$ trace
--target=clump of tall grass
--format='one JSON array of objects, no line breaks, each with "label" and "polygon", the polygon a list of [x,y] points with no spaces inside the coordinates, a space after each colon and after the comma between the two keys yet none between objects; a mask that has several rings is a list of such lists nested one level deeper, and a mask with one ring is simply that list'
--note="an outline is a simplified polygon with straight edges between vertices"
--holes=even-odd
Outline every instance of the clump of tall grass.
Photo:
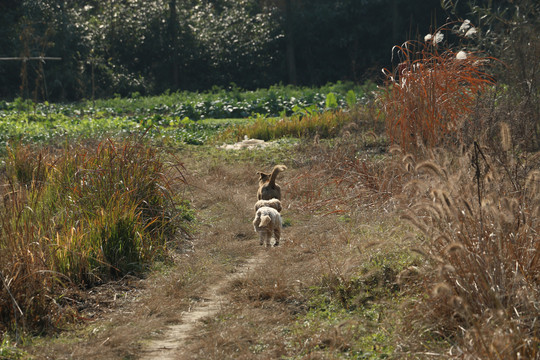
[{"label": "clump of tall grass", "polygon": [[512,152],[508,126],[501,125],[501,145],[497,150],[483,147],[476,143],[462,156],[457,159],[447,153],[433,153],[433,159],[415,163],[413,155],[404,157],[410,173],[416,177],[405,188],[407,202],[414,199],[404,217],[422,233],[424,242],[420,251],[428,258],[432,271],[427,271],[426,278],[432,289],[430,296],[419,301],[414,317],[420,333],[434,335],[429,339],[423,338],[425,346],[436,338],[443,339],[451,344],[451,355],[487,359],[531,359],[540,357],[540,325],[537,320],[540,303],[540,244],[537,237],[540,232],[540,163],[538,155],[522,153],[518,155]]},{"label": "clump of tall grass", "polygon": [[298,173],[287,185],[287,194],[294,203],[294,207],[305,211],[331,213],[355,211],[359,209],[368,210],[379,209],[387,206],[393,197],[401,193],[402,187],[407,177],[399,167],[389,163],[383,153],[387,145],[386,138],[374,131],[359,131],[355,122],[353,126],[348,126],[342,130],[342,136],[327,142],[319,142],[315,139],[316,145],[309,144],[305,156],[295,159],[300,168]]},{"label": "clump of tall grass", "polygon": [[128,273],[138,273],[152,260],[164,254],[167,238],[182,226],[170,187],[182,177],[181,171],[175,179],[163,157],[157,150],[134,142],[118,143],[104,141],[95,149],[80,147],[67,148],[54,154],[22,146],[8,150],[5,173],[1,190],[0,215],[0,332],[15,326],[32,329],[53,326],[70,312],[59,305],[62,290],[72,287],[88,287]]},{"label": "clump of tall grass", "polygon": [[415,151],[419,145],[430,147],[451,143],[459,144],[459,130],[468,117],[474,110],[478,95],[495,82],[485,69],[495,60],[474,52],[452,50],[443,44],[445,27],[437,30],[434,35],[427,35],[424,41],[408,41],[401,46],[394,47],[400,58],[400,63],[395,71],[384,70],[387,78],[386,88],[380,97],[386,121],[387,133],[392,143],[398,144],[408,151]]},{"label": "clump of tall grass", "polygon": [[275,119],[260,117],[248,124],[230,127],[220,134],[217,138],[218,141],[228,140],[239,141],[245,137],[258,139],[268,141],[286,137],[294,137],[298,138],[318,136],[322,138],[329,138],[337,135],[343,126],[354,121],[352,113],[341,111],[312,112],[301,115],[294,115],[290,117],[285,117],[281,119]]}]

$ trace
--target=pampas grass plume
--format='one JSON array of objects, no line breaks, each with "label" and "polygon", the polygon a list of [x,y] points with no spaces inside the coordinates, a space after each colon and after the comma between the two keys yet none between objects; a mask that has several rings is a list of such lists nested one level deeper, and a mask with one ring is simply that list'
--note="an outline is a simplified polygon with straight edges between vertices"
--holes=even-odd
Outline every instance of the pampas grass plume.
[{"label": "pampas grass plume", "polygon": [[408,172],[412,172],[414,169],[411,163],[407,163],[405,167],[406,171]]},{"label": "pampas grass plume", "polygon": [[474,216],[474,215],[471,204],[465,199],[461,199],[463,204],[467,210],[469,216]]},{"label": "pampas grass plume", "polygon": [[444,250],[445,253],[450,256],[450,255],[454,255],[465,250],[465,248],[462,243],[456,242],[454,242],[447,245]]},{"label": "pampas grass plume", "polygon": [[503,150],[506,151],[510,150],[511,146],[511,132],[509,127],[507,123],[503,122],[500,123],[500,127],[501,145]]},{"label": "pampas grass plume", "polygon": [[443,172],[440,166],[437,165],[437,164],[430,160],[426,160],[417,165],[415,169],[418,172],[422,171],[422,170],[431,172],[436,175],[440,177],[442,177]]},{"label": "pampas grass plume", "polygon": [[526,191],[534,197],[538,197],[540,194],[540,171],[536,170],[535,171],[531,171],[527,177],[524,187]]},{"label": "pampas grass plume", "polygon": [[435,238],[435,243],[443,245],[444,244],[448,244],[452,243],[451,239],[445,234],[441,234]]},{"label": "pampas grass plume", "polygon": [[408,221],[409,222],[417,228],[424,233],[427,233],[427,229],[426,225],[418,221],[418,217],[409,213],[406,213],[401,215],[401,218]]},{"label": "pampas grass plume", "polygon": [[442,269],[443,273],[455,273],[456,271],[455,267],[449,264],[445,264],[441,269]]},{"label": "pampas grass plume", "polygon": [[462,297],[455,295],[451,296],[448,302],[448,303],[455,311],[464,315],[463,313],[467,311],[467,307]]},{"label": "pampas grass plume", "polygon": [[419,205],[420,206],[416,206],[413,208],[420,210],[420,209],[424,211],[428,214],[435,220],[440,220],[445,218],[445,213],[441,205],[437,203],[431,202],[424,202]]},{"label": "pampas grass plume", "polygon": [[444,283],[439,283],[437,284],[436,284],[432,291],[433,298],[434,297],[449,297],[449,299],[452,293],[452,289],[448,284]]},{"label": "pampas grass plume", "polygon": [[396,282],[398,285],[402,285],[418,277],[420,273],[420,269],[418,267],[414,266],[410,266],[399,273],[397,277]]},{"label": "pampas grass plume", "polygon": [[399,145],[393,144],[395,145],[391,145],[388,150],[390,154],[401,154],[403,152],[401,147]]},{"label": "pampas grass plume", "polygon": [[412,154],[409,153],[407,154],[403,157],[402,162],[412,164],[414,164],[414,158]]}]

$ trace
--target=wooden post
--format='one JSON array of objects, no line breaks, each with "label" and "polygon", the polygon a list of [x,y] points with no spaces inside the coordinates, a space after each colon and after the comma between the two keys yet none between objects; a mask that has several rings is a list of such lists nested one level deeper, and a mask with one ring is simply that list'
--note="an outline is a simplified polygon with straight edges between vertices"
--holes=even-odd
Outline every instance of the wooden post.
[{"label": "wooden post", "polygon": [[[48,93],[46,85],[46,81],[43,64],[47,60],[60,60],[63,58],[57,57],[38,56],[36,57],[0,57],[0,61],[23,61],[24,65],[28,61],[36,61],[36,60],[40,61],[40,65],[41,75],[43,78],[46,100],[48,100]],[[22,78],[22,90],[21,94],[24,94],[24,88],[26,80]],[[23,71],[23,72],[26,77],[26,71]]]}]

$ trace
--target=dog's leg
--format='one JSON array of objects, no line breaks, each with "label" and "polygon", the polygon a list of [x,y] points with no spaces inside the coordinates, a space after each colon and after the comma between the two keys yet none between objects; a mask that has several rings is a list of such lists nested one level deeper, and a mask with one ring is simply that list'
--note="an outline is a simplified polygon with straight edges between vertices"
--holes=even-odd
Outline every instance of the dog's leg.
[{"label": "dog's leg", "polygon": [[267,230],[266,233],[266,247],[270,247],[271,245],[271,240],[272,234],[270,230]]},{"label": "dog's leg", "polygon": [[274,230],[274,235],[275,241],[274,246],[278,246],[280,241],[281,231],[282,230],[278,227],[277,226]]},{"label": "dog's leg", "polygon": [[252,223],[253,227],[255,232],[259,233],[260,232],[258,226],[258,225],[260,221],[260,217],[257,215],[256,216]]}]

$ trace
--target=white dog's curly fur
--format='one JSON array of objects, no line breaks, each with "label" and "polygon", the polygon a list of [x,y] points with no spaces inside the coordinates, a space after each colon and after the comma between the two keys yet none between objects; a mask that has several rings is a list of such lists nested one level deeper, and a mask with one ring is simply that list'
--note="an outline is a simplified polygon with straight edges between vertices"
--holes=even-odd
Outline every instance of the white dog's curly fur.
[{"label": "white dog's curly fur", "polygon": [[280,240],[282,225],[281,215],[277,210],[272,207],[267,206],[263,206],[257,209],[255,218],[253,221],[255,231],[259,233],[260,245],[271,246],[271,239],[273,234],[275,241],[273,246],[278,246]]},{"label": "white dog's curly fur", "polygon": [[255,204],[255,211],[256,211],[260,208],[265,206],[270,207],[275,209],[279,212],[281,212],[282,208],[281,201],[275,198],[274,199],[268,200],[258,200]]}]

